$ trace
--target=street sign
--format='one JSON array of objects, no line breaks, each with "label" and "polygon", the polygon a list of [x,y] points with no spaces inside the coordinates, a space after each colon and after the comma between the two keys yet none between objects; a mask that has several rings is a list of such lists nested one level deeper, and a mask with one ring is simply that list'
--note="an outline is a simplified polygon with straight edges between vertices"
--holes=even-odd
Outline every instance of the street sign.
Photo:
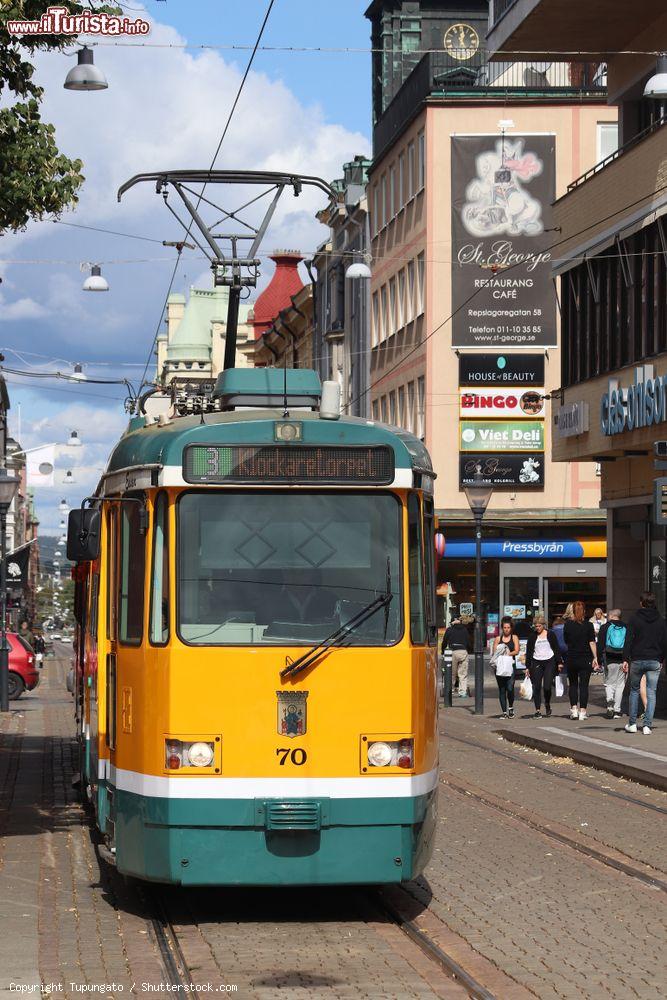
[{"label": "street sign", "polygon": [[461,615],[466,616],[472,616],[474,612],[474,607],[472,603],[464,603],[466,602],[460,604],[459,610]]},{"label": "street sign", "polygon": [[667,477],[662,477],[655,480],[654,487],[654,523],[658,525],[667,525]]}]

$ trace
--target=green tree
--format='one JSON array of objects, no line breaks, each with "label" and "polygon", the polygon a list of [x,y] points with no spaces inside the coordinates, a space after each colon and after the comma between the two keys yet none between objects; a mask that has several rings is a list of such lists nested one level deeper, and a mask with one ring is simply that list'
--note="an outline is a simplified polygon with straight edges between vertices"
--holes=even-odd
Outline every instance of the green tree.
[{"label": "green tree", "polygon": [[[0,231],[21,229],[32,219],[58,215],[78,200],[78,192],[84,180],[81,160],[67,158],[57,147],[54,125],[41,121],[40,108],[43,92],[33,79],[34,67],[29,59],[36,50],[60,51],[75,41],[75,36],[49,35],[10,35],[7,26],[10,20],[37,20],[56,0],[0,0],[0,97],[5,105],[0,110]],[[67,7],[71,14],[79,14],[95,6],[93,2],[84,4],[67,0],[58,0],[57,6]],[[98,4],[97,10],[118,13],[118,8]],[[13,104],[6,104],[7,92],[17,99]]]}]

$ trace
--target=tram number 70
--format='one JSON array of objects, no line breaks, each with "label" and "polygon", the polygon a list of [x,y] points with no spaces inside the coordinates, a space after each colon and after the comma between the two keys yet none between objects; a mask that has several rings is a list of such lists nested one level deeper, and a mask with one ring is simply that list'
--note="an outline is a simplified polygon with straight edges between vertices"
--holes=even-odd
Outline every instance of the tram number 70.
[{"label": "tram number 70", "polygon": [[280,766],[285,766],[289,758],[290,763],[296,766],[301,766],[307,762],[307,752],[302,748],[296,748],[292,749],[288,748],[280,748],[276,750],[276,756],[280,757]]}]

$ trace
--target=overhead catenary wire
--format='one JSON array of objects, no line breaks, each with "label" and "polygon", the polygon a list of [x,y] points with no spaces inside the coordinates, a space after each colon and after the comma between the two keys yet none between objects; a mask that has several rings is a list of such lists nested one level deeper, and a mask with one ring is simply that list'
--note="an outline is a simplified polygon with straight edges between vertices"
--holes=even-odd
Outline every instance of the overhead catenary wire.
[{"label": "overhead catenary wire", "polygon": [[[224,141],[227,134],[263,37],[271,13],[276,0],[270,0],[249,59],[227,119],[222,132],[209,168],[209,173],[213,170]],[[176,260],[151,346],[145,363],[140,391],[145,383],[146,376],[159,334],[164,314],[176,276],[183,251],[182,242],[179,246]],[[197,200],[197,210],[200,206],[206,187],[205,182]],[[194,220],[190,221],[183,243],[189,238]]]},{"label": "overhead catenary wire", "polygon": [[[89,47],[146,48],[173,50],[206,50],[236,52],[253,51],[304,54],[353,54],[368,55],[377,54],[403,56],[408,55],[447,54],[448,50],[441,48],[417,48],[407,53],[401,48],[358,46],[324,46],[254,45],[250,43],[225,44],[190,42],[164,42],[105,40],[92,38],[84,43]],[[660,56],[663,50],[606,50],[602,51],[596,50],[573,49],[551,53],[551,62],[567,61],[575,57],[598,58],[612,56]],[[509,61],[517,61],[517,57],[529,56],[533,57],[540,56],[544,62],[544,50],[494,50],[493,55]],[[460,51],[470,52],[467,47]]]}]

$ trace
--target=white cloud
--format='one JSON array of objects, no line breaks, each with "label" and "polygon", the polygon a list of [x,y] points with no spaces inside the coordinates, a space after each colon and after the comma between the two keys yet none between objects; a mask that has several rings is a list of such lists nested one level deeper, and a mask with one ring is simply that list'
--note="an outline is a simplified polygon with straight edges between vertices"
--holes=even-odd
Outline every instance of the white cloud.
[{"label": "white cloud", "polygon": [[4,296],[0,294],[0,322],[19,321],[40,318],[48,315],[48,310],[41,304],[28,297],[22,297],[10,302],[6,302]]}]

